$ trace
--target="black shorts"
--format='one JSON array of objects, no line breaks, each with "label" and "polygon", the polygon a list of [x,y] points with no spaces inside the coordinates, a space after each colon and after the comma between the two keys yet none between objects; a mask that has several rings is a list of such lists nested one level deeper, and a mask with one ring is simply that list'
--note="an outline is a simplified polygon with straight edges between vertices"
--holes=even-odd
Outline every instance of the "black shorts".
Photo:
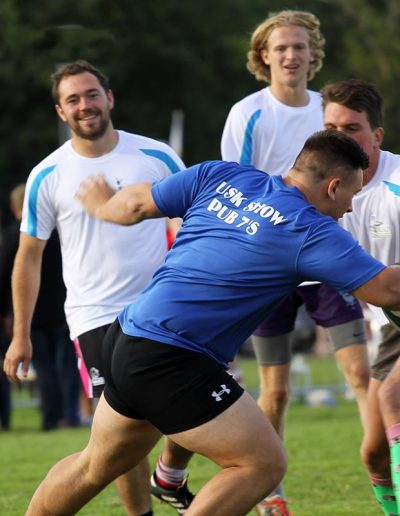
[{"label": "black shorts", "polygon": [[219,364],[204,354],[140,337],[131,337],[123,333],[117,319],[110,328],[104,340],[103,359],[105,367],[104,371],[106,382],[104,393],[106,400],[115,411],[127,417],[148,420],[165,435],[184,431],[198,426],[216,417],[234,403],[244,392],[230,374]]},{"label": "black shorts", "polygon": [[78,358],[78,367],[83,387],[88,398],[99,398],[103,392],[105,380],[104,381],[103,350],[103,339],[110,325],[108,324],[88,331],[80,335],[73,341]]}]

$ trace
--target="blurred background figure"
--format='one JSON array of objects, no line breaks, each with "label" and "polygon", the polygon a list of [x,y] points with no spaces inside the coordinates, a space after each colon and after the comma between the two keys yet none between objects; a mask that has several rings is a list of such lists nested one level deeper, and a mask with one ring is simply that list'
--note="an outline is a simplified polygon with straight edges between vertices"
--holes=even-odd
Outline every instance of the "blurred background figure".
[{"label": "blurred background figure", "polygon": [[43,257],[40,290],[33,317],[31,331],[31,337],[33,348],[32,362],[37,375],[37,380],[40,396],[43,430],[50,430],[65,426],[72,427],[80,426],[80,394],[81,386],[77,363],[77,359],[73,344],[69,337],[69,330],[65,319],[64,306],[66,291],[62,276],[62,267],[60,245],[58,233],[54,230],[47,244]]},{"label": "blurred background figure", "polygon": [[[62,277],[62,265],[58,233],[54,230],[45,251],[42,263],[42,277],[39,294],[33,317],[31,335],[33,346],[33,354],[32,361],[36,374],[42,418],[42,430],[50,430],[65,426],[80,426],[79,404],[80,382],[75,351],[70,340],[64,312],[65,287]],[[0,287],[1,345],[5,352],[12,337],[12,320],[11,275],[15,256],[18,246],[25,185],[20,183],[10,193],[10,208],[14,217],[13,221],[4,231],[0,255]],[[10,387],[7,380],[1,378],[1,405],[5,409],[0,412],[4,418],[5,426],[9,426],[10,400]]]},{"label": "blurred background figure", "polygon": [[3,371],[2,363],[9,344],[12,337],[12,312],[11,289],[11,275],[15,254],[18,247],[19,235],[19,226],[22,214],[22,208],[24,193],[24,185],[22,184],[17,186],[11,191],[9,199],[10,203],[10,210],[13,216],[12,222],[6,227],[2,233],[0,252],[0,360],[1,364],[0,379],[0,422],[3,430],[9,430],[11,421],[11,386]]}]

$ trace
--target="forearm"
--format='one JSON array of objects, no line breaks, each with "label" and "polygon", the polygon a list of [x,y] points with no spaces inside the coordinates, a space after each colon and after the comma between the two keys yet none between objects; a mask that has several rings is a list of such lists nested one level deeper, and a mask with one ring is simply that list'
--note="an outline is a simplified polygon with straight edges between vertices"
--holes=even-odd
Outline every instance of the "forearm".
[{"label": "forearm", "polygon": [[91,177],[81,183],[80,188],[76,195],[76,197],[81,203],[86,211],[91,215],[102,220],[122,225],[132,225],[148,218],[157,218],[163,216],[157,207],[152,196],[150,183],[139,183],[126,187],[121,190],[114,192],[106,182],[103,176],[100,175],[96,177]]},{"label": "forearm", "polygon": [[362,301],[384,308],[394,310],[400,310],[400,267],[396,265],[387,268],[352,293],[356,297]]},{"label": "forearm", "polygon": [[146,210],[146,196],[140,191],[133,187],[127,187],[115,193],[108,201],[103,204],[98,206],[94,214],[96,217],[106,221],[122,225],[132,225],[138,223],[147,218],[149,214]]}]

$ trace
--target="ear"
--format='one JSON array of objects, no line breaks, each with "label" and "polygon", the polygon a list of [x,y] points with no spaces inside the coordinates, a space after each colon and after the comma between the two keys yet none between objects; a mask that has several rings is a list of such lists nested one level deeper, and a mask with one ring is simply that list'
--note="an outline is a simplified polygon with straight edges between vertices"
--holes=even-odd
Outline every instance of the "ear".
[{"label": "ear", "polygon": [[55,108],[58,115],[61,119],[62,121],[66,122],[66,118],[64,113],[60,105],[56,103]]},{"label": "ear", "polygon": [[327,194],[329,198],[333,201],[337,200],[336,199],[336,193],[338,188],[339,188],[341,180],[337,177],[335,177],[328,180],[327,190]]},{"label": "ear", "polygon": [[264,64],[269,65],[270,65],[270,62],[268,52],[268,51],[264,49],[260,51],[260,56],[264,63]]},{"label": "ear", "polygon": [[382,143],[384,135],[384,131],[383,127],[379,127],[374,130],[374,131],[375,140],[377,147],[380,147]]},{"label": "ear", "polygon": [[109,109],[112,110],[114,106],[115,102],[113,93],[111,89],[107,91],[107,98],[109,106]]}]

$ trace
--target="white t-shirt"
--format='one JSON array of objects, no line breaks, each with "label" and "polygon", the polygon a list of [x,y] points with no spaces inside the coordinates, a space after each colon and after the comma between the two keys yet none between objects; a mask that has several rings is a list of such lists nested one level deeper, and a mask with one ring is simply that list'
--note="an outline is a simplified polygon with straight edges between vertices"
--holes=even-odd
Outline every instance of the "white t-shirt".
[{"label": "white t-shirt", "polygon": [[312,134],[323,129],[323,115],[321,98],[319,93],[307,90],[310,99],[308,105],[301,107],[293,107],[285,105],[276,99],[272,94],[268,87],[246,97],[235,104],[231,109],[225,124],[221,144],[222,160],[233,161],[243,164],[251,164],[257,168],[267,172],[271,175],[286,175],[293,164],[308,137]]},{"label": "white t-shirt", "polygon": [[163,262],[167,250],[165,218],[144,221],[134,226],[121,226],[99,220],[87,214],[75,196],[81,181],[91,175],[102,173],[109,184],[116,189],[139,182],[154,182],[184,168],[182,161],[170,147],[163,143],[141,136],[118,131],[118,145],[109,153],[97,158],[87,158],[76,153],[69,140],[46,158],[32,170],[27,182],[21,230],[29,235],[45,240],[49,238],[52,231],[56,226],[60,237],[63,267],[63,276],[67,291],[65,310],[72,340],[87,331],[112,322],[120,311],[135,298],[148,283],[157,267]]},{"label": "white t-shirt", "polygon": [[[340,222],[343,227],[348,230],[367,252],[388,266],[400,261],[400,155],[393,154],[387,151],[380,151],[378,166],[376,172],[371,180],[353,199],[352,207],[353,211],[344,215]],[[380,308],[370,305],[373,314],[381,324],[387,324],[387,320]]]},{"label": "white t-shirt", "polygon": [[[309,102],[306,106],[298,107],[289,106],[277,100],[268,87],[246,97],[235,104],[231,109],[225,124],[221,142],[221,149],[222,159],[226,161],[233,161],[243,164],[250,164],[272,175],[281,175],[285,176],[292,167],[307,138],[316,132],[324,129],[322,102],[320,94],[308,89]],[[310,285],[318,282],[303,282],[302,285]]]}]

